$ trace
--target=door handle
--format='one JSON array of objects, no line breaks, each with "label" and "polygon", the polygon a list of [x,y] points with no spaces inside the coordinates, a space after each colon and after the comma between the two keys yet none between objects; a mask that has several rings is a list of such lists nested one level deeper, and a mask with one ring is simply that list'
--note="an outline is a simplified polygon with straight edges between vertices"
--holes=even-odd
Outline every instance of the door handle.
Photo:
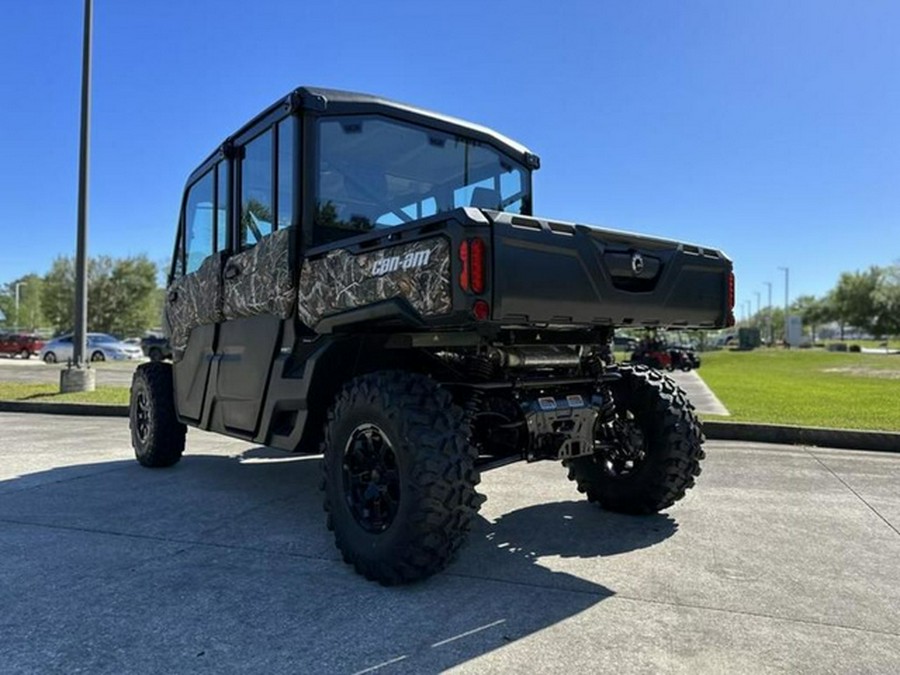
[{"label": "door handle", "polygon": [[240,267],[234,264],[226,265],[224,272],[224,278],[229,280],[234,278],[240,275],[241,271]]}]

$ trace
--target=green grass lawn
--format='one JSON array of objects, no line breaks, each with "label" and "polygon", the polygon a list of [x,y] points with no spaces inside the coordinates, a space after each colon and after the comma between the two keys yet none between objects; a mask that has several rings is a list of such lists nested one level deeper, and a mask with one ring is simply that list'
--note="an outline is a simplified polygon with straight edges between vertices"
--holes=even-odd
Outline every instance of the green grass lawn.
[{"label": "green grass lawn", "polygon": [[704,418],[823,427],[900,431],[900,355],[883,355],[827,352],[819,350],[762,350],[747,352],[727,351],[702,353],[703,365],[698,372],[732,414],[728,419],[709,415]]},{"label": "green grass lawn", "polygon": [[123,405],[129,405],[129,387],[100,387],[92,392],[80,392],[64,394],[60,394],[58,385],[52,384],[9,382],[0,382],[0,400],[47,402],[87,403]]}]

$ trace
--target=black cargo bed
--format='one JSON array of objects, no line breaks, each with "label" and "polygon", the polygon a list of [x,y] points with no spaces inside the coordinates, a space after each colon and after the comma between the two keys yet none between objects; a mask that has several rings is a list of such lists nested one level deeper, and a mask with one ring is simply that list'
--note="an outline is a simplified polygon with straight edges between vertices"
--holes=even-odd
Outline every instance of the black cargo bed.
[{"label": "black cargo bed", "polygon": [[732,269],[731,260],[718,250],[635,234],[564,222],[486,211],[493,224],[493,320],[512,325],[516,324],[720,327],[726,325],[731,314],[729,285]]}]

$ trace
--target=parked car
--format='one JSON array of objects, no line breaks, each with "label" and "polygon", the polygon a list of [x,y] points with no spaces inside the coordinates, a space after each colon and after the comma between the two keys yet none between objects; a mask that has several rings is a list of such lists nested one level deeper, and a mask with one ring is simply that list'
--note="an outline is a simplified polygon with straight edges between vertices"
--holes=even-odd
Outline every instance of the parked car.
[{"label": "parked car", "polygon": [[144,354],[152,361],[159,361],[172,358],[172,351],[167,337],[156,335],[147,335],[139,341]]},{"label": "parked car", "polygon": [[24,359],[29,359],[33,355],[37,355],[45,344],[40,337],[34,335],[17,333],[7,333],[5,334],[0,334],[0,353],[11,357],[18,356]]},{"label": "parked car", "polygon": [[[143,352],[139,346],[127,344],[108,334],[96,333],[88,333],[87,338],[87,347],[86,358],[93,362],[98,362],[108,360],[121,360],[138,359],[143,357]],[[47,363],[54,363],[68,360],[73,358],[74,347],[72,335],[66,335],[52,340],[46,343],[40,353],[42,360]]]},{"label": "parked car", "polygon": [[638,341],[634,337],[614,335],[613,340],[613,345],[616,350],[625,351],[633,351],[638,348]]}]

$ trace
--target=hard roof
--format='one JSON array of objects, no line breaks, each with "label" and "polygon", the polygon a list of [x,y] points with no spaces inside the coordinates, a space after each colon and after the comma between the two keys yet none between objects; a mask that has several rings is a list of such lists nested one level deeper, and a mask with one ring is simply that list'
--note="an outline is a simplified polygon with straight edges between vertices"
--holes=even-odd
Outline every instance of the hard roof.
[{"label": "hard roof", "polygon": [[539,158],[521,144],[487,127],[433,111],[374,95],[319,87],[301,86],[275,102],[238,129],[194,171],[188,182],[193,181],[221,151],[224,145],[252,130],[267,118],[281,110],[303,109],[330,114],[385,114],[409,119],[413,118],[420,123],[429,123],[438,128],[489,143],[515,157],[531,169],[539,168]]}]

